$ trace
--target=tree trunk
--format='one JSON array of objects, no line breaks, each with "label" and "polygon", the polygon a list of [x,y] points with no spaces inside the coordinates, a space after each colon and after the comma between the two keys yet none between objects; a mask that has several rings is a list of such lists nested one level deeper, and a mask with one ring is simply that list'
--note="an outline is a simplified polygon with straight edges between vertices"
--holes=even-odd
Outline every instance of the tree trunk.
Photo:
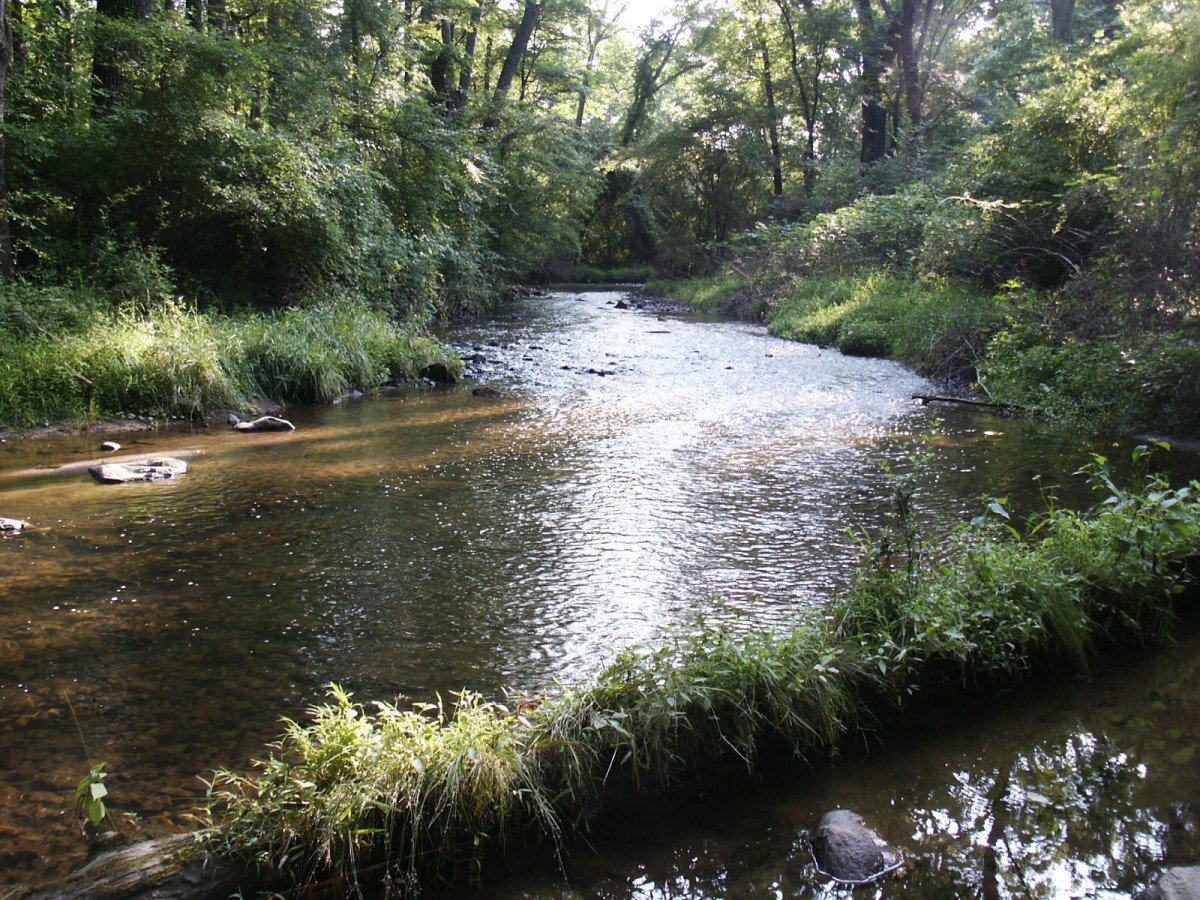
[{"label": "tree trunk", "polygon": [[484,0],[479,0],[472,13],[471,22],[471,30],[467,35],[457,91],[455,97],[455,108],[464,109],[469,105],[473,79],[473,75],[479,28],[482,20]]},{"label": "tree trunk", "polygon": [[5,0],[0,0],[0,277],[7,277],[12,271],[12,245],[7,193],[5,138],[5,92],[8,66],[13,57],[13,31],[9,22]]},{"label": "tree trunk", "polygon": [[918,0],[903,0],[901,7],[898,32],[897,62],[905,111],[909,126],[914,128],[920,125],[922,118],[923,94],[921,87],[919,68],[919,58],[916,46],[916,17]]},{"label": "tree trunk", "polygon": [[1076,0],[1051,0],[1052,24],[1052,31],[1054,39],[1064,46],[1068,46],[1073,43],[1073,29]]},{"label": "tree trunk", "polygon": [[773,196],[781,199],[783,192],[782,154],[778,126],[778,116],[776,107],[772,68],[769,48],[767,38],[760,27],[759,34],[761,53],[763,84],[767,109],[768,131],[772,162]]},{"label": "tree trunk", "polygon": [[429,80],[434,94],[433,103],[444,103],[448,99],[454,50],[454,24],[448,19],[442,19],[440,23],[441,43],[437,54],[430,64]]},{"label": "tree trunk", "polygon": [[514,37],[497,81],[495,95],[496,101],[503,101],[507,95],[519,70],[521,62],[545,5],[545,0],[541,3],[525,0],[523,15]]}]

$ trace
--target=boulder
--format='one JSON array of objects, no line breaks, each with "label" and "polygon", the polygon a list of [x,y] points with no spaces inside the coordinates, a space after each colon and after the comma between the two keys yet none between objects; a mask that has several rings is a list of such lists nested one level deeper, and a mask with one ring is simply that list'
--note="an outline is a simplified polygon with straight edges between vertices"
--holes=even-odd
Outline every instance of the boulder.
[{"label": "boulder", "polygon": [[840,809],[825,814],[809,837],[815,862],[821,873],[843,883],[864,883],[875,879],[898,866],[901,858],[856,812]]},{"label": "boulder", "polygon": [[424,367],[420,372],[420,377],[436,383],[448,384],[452,384],[456,383],[458,379],[449,364],[445,362],[435,362]]},{"label": "boulder", "polygon": [[179,477],[187,472],[187,463],[179,459],[168,457],[156,457],[137,460],[126,460],[119,463],[108,463],[89,467],[89,472],[101,483],[114,484],[160,481]]},{"label": "boulder", "polygon": [[1200,866],[1174,868],[1166,871],[1156,883],[1138,895],[1138,900],[1200,900]]},{"label": "boulder", "polygon": [[251,421],[240,421],[233,425],[234,430],[247,433],[256,432],[270,432],[295,431],[295,426],[287,420],[275,416],[267,415]]},{"label": "boulder", "polygon": [[0,518],[0,534],[18,534],[25,530],[28,525],[25,521],[8,518]]}]

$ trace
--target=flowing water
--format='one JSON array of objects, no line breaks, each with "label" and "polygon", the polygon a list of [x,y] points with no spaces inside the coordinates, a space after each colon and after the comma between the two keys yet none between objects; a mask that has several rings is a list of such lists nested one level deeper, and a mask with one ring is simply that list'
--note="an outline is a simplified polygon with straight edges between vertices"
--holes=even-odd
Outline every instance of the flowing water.
[{"label": "flowing water", "polygon": [[[886,521],[890,485],[884,466],[904,470],[916,444],[935,451],[921,474],[920,502],[931,527],[975,514],[980,494],[1006,496],[1017,511],[1035,511],[1047,489],[1071,503],[1087,499],[1071,473],[1095,451],[1121,457],[1128,449],[954,407],[924,408],[910,398],[932,387],[897,365],[770,339],[761,328],[618,308],[621,293],[559,293],[506,306],[495,320],[453,334],[475,378],[452,388],[406,390],[290,413],[295,433],[244,435],[223,427],[125,435],[126,451],[188,455],[191,470],[177,482],[100,487],[80,465],[99,455],[95,436],[0,444],[0,515],[30,521],[36,531],[0,540],[0,884],[64,871],[87,854],[74,811],[74,788],[93,760],[107,762],[112,811],[128,833],[187,829],[208,770],[247,767],[281,731],[280,716],[299,717],[335,682],[363,698],[427,700],[454,690],[538,689],[587,677],[625,645],[653,641],[701,616],[762,626],[785,625],[844,585],[866,534]],[[909,869],[906,890],[952,883],[942,876],[978,869],[975,851],[1052,856],[1099,873],[1089,883],[1116,890],[1168,854],[1177,829],[1196,844],[1195,767],[1180,762],[1200,733],[1183,717],[1163,736],[1164,771],[1126,740],[1113,742],[1104,725],[1009,709],[1020,737],[1012,745],[970,732],[926,748],[869,760],[852,770],[723,802],[717,838],[659,825],[656,838],[617,852],[603,874],[580,874],[593,897],[802,896],[803,871],[773,860],[792,845],[814,798],[873,814],[937,857],[939,872]],[[1138,862],[1097,865],[1104,848],[1064,849],[1049,825],[1028,841],[1012,835],[1007,851],[981,838],[1016,821],[1015,804],[999,826],[997,796],[1058,797],[1039,777],[1065,773],[1084,820],[1092,793],[1122,816],[1119,855]],[[1196,711],[1194,671],[1177,695],[1162,689],[1162,708]],[[512,896],[570,896],[555,878],[509,887]],[[1066,710],[1093,703],[1087,691],[1064,702]],[[1142,709],[1114,717],[1142,723]]]}]

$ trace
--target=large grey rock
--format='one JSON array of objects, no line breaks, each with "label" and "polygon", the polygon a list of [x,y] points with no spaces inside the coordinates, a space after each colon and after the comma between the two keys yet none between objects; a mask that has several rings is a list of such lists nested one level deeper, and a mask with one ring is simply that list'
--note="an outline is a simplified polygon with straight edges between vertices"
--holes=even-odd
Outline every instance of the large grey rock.
[{"label": "large grey rock", "polygon": [[140,460],[128,460],[117,463],[108,463],[89,467],[89,471],[99,482],[107,484],[117,484],[166,480],[181,476],[187,472],[187,463],[182,460],[170,457],[152,457]]},{"label": "large grey rock", "polygon": [[1200,900],[1200,866],[1174,868],[1165,872],[1157,883],[1138,895],[1138,900]]},{"label": "large grey rock", "polygon": [[295,431],[295,426],[287,420],[279,417],[267,415],[251,421],[240,421],[233,425],[234,429],[241,432],[270,432]]},{"label": "large grey rock", "polygon": [[862,883],[878,877],[899,864],[900,856],[855,812],[848,810],[834,810],[824,815],[810,837],[813,855],[820,872],[841,882]]}]

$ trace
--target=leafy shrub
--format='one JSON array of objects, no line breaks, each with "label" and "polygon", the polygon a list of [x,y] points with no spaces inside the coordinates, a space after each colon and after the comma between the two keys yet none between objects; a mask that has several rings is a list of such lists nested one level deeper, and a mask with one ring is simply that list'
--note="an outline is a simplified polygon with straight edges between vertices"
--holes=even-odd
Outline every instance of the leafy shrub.
[{"label": "leafy shrub", "polygon": [[1197,398],[1200,393],[1200,342],[1184,334],[1126,333],[1102,336],[1090,341],[1061,337],[1033,323],[1012,325],[991,339],[984,374],[988,386],[995,398],[1025,406],[1036,414],[1109,432],[1132,433],[1150,427],[1194,433],[1200,425]]}]

